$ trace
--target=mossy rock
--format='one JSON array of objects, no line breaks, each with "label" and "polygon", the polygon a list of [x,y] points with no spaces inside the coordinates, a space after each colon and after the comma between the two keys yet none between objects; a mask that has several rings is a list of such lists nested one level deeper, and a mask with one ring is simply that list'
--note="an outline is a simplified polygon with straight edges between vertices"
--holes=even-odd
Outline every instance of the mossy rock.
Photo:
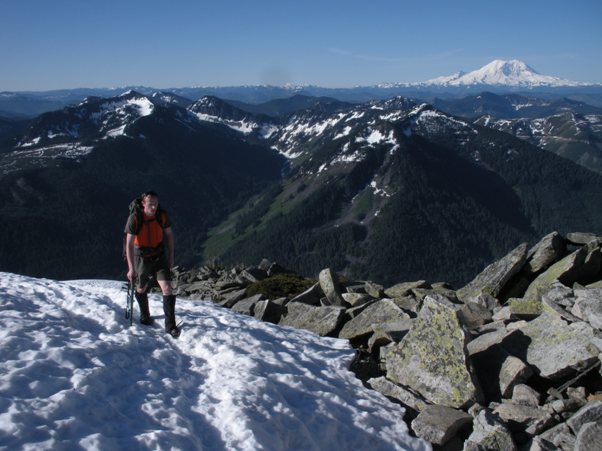
[{"label": "mossy rock", "polygon": [[537,317],[543,313],[543,303],[539,300],[529,299],[514,298],[510,299],[508,304],[511,312],[513,315],[520,316]]},{"label": "mossy rock", "polygon": [[258,294],[262,294],[269,299],[272,300],[284,297],[291,298],[305,291],[315,284],[315,281],[300,276],[295,274],[278,274],[254,283],[247,287],[246,296],[249,297]]}]

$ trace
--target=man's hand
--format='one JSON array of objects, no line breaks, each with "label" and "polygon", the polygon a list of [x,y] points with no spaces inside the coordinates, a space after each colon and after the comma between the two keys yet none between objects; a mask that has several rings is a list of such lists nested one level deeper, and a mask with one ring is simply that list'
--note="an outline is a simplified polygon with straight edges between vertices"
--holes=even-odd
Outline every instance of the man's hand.
[{"label": "man's hand", "polygon": [[129,269],[127,275],[127,277],[130,283],[134,283],[134,280],[136,276],[136,273],[134,269]]}]

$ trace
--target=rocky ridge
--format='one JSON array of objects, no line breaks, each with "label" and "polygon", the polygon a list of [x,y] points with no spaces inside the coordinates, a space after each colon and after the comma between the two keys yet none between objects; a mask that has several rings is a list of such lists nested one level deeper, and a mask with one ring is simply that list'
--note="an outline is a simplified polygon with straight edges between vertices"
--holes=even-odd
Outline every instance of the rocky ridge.
[{"label": "rocky ridge", "polygon": [[267,260],[255,267],[222,268],[216,265],[178,272],[178,295],[209,299],[225,307],[272,323],[311,330],[320,335],[348,339],[357,351],[351,367],[367,385],[406,407],[405,420],[416,435],[432,443],[436,449],[493,450],[569,450],[602,449],[602,285],[602,237],[583,233],[570,233],[565,236],[552,232],[530,248],[525,242],[487,267],[463,288],[456,289],[445,283],[430,283],[424,280],[404,282],[388,287],[369,281],[351,281],[327,268],[321,271],[317,280],[305,279]]}]

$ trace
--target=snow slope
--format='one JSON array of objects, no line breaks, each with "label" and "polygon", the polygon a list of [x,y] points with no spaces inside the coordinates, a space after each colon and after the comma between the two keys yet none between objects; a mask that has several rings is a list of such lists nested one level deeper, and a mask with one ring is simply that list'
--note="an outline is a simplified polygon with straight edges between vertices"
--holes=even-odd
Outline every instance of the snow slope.
[{"label": "snow slope", "polygon": [[430,449],[430,445],[408,435],[401,407],[367,388],[347,369],[354,353],[345,340],[322,338],[310,332],[272,325],[220,308],[207,301],[177,299],[176,312],[185,325],[178,341],[163,334],[161,297],[151,294],[151,312],[158,318],[154,327],[132,326],[124,319],[125,291],[122,283],[114,281],[82,281],[60,282],[0,272],[0,449],[77,449],[312,450],[363,450]]}]

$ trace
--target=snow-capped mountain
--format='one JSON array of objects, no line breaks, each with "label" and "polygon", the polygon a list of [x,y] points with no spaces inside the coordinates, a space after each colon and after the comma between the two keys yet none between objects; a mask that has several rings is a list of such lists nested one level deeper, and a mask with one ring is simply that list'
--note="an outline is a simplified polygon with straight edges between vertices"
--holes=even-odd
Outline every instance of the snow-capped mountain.
[{"label": "snow-capped mountain", "polygon": [[572,81],[552,76],[544,75],[540,74],[525,63],[519,60],[495,60],[481,68],[467,73],[460,72],[456,74],[445,77],[440,77],[426,81],[420,84],[427,86],[431,85],[436,86],[457,86],[484,85],[518,87],[530,88],[531,87],[537,87],[586,86],[587,83]]}]

